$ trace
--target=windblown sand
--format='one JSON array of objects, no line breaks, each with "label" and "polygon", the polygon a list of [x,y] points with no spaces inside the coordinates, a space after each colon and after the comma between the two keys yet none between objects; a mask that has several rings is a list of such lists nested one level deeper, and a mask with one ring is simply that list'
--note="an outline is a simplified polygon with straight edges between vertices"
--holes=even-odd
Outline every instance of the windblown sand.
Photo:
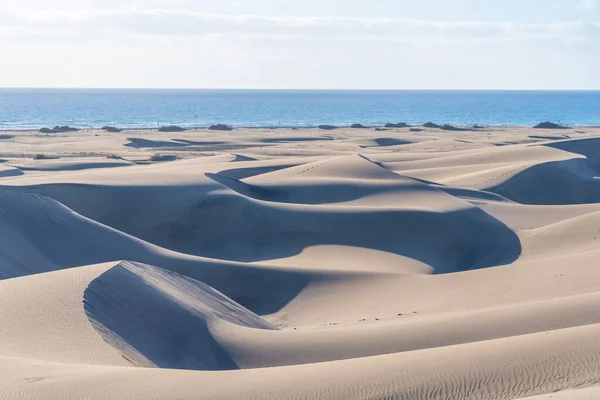
[{"label": "windblown sand", "polygon": [[362,129],[191,131],[181,133],[89,131],[57,135],[12,133],[0,142],[0,399],[95,399],[177,400],[198,399],[519,399],[600,399],[600,127],[551,131],[520,128],[497,128],[457,132]]}]

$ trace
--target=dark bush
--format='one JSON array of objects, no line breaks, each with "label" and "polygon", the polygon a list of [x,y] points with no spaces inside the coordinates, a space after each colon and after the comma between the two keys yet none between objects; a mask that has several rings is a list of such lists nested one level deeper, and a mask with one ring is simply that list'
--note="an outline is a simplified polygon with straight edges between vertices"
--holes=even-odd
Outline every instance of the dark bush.
[{"label": "dark bush", "polygon": [[168,126],[162,126],[158,128],[158,131],[161,132],[182,132],[186,129],[176,125],[170,125]]},{"label": "dark bush", "polygon": [[324,124],[325,125],[319,125],[318,128],[324,130],[332,130],[337,129],[337,127],[332,125],[328,125]]},{"label": "dark bush", "polygon": [[534,128],[539,129],[568,129],[568,127],[551,122],[547,121],[534,126]]},{"label": "dark bush", "polygon": [[400,123],[389,123],[385,124],[385,127],[388,128],[405,128],[411,126],[403,122],[398,122]]},{"label": "dark bush", "polygon": [[60,132],[53,129],[44,127],[39,130],[40,133],[47,133],[45,134],[54,133],[58,133]]},{"label": "dark bush", "polygon": [[113,126],[105,126],[101,129],[109,132],[117,133],[122,131],[121,130]]},{"label": "dark bush", "polygon": [[175,160],[177,159],[177,156],[173,155],[163,155],[156,153],[150,157],[149,161],[154,162],[174,161]]},{"label": "dark bush", "polygon": [[428,128],[438,128],[436,129],[442,128],[442,126],[434,123],[430,121],[424,124],[423,123],[423,127]]},{"label": "dark bush", "polygon": [[361,124],[353,124],[349,127],[356,129],[367,129],[368,127]]},{"label": "dark bush", "polygon": [[71,127],[70,127],[66,125],[64,126],[56,126],[52,128],[42,128],[38,131],[41,133],[55,133],[74,132],[79,131],[79,129]]},{"label": "dark bush", "polygon": [[209,130],[228,131],[234,130],[233,129],[233,127],[229,125],[225,124],[216,124],[209,126]]},{"label": "dark bush", "polygon": [[453,126],[449,124],[445,124],[439,129],[450,131],[465,131],[466,129]]},{"label": "dark bush", "polygon": [[58,132],[74,132],[79,131],[79,129],[65,125],[63,126],[56,126],[52,129]]}]

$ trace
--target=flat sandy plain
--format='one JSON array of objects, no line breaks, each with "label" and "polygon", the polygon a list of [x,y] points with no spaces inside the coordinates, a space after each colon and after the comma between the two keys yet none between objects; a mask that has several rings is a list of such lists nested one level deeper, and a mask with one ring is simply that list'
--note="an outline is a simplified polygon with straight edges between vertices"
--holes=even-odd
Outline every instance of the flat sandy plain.
[{"label": "flat sandy plain", "polygon": [[178,133],[134,132],[109,133],[96,131],[49,135],[4,132],[0,138],[0,399],[92,399],[411,399],[595,399],[600,398],[600,301],[600,127],[549,131],[518,127],[470,131],[339,129],[335,130],[245,129],[224,132],[201,130]]}]

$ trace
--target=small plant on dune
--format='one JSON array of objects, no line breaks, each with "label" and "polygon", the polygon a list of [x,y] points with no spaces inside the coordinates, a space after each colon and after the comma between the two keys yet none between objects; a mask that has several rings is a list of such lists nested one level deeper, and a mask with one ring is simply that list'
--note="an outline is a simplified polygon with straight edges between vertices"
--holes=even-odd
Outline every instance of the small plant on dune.
[{"label": "small plant on dune", "polygon": [[102,130],[113,133],[117,133],[121,132],[121,130],[113,126],[106,126],[102,127]]},{"label": "small plant on dune", "polygon": [[80,130],[80,129],[68,126],[69,125],[65,125],[61,126],[56,126],[52,129],[58,132],[75,132]]},{"label": "small plant on dune", "polygon": [[153,162],[157,162],[172,161],[177,159],[178,157],[174,155],[164,155],[156,153],[150,157],[149,161]]},{"label": "small plant on dune", "polygon": [[318,129],[325,130],[332,130],[337,129],[337,127],[332,125],[328,125],[324,124],[325,125],[320,125],[319,124]]},{"label": "small plant on dune", "polygon": [[444,124],[440,129],[450,131],[463,131],[467,130],[467,129],[456,127],[452,125],[448,124]]},{"label": "small plant on dune", "polygon": [[181,132],[185,131],[185,128],[175,125],[170,125],[168,126],[162,126],[158,128],[158,131],[161,132]]},{"label": "small plant on dune", "polygon": [[568,127],[555,123],[547,121],[534,126],[535,129],[568,129]]},{"label": "small plant on dune", "polygon": [[442,127],[442,126],[432,122],[428,122],[424,124],[423,123],[423,127],[427,128],[431,128],[438,129]]},{"label": "small plant on dune", "polygon": [[48,133],[59,133],[59,132],[54,130],[54,129],[44,127],[39,130],[40,133],[50,134]]},{"label": "small plant on dune", "polygon": [[76,132],[80,130],[80,129],[68,126],[69,125],[58,126],[58,125],[51,128],[42,128],[38,131],[41,133],[47,133],[45,134],[52,133],[57,133]]},{"label": "small plant on dune", "polygon": [[233,127],[229,125],[223,124],[216,124],[209,126],[208,130],[230,131],[233,130]]},{"label": "small plant on dune", "polygon": [[386,123],[384,127],[389,128],[406,128],[411,126],[404,122],[400,122],[398,123]]},{"label": "small plant on dune", "polygon": [[43,154],[38,154],[34,155],[33,159],[36,160],[40,160],[47,159],[47,157]]}]

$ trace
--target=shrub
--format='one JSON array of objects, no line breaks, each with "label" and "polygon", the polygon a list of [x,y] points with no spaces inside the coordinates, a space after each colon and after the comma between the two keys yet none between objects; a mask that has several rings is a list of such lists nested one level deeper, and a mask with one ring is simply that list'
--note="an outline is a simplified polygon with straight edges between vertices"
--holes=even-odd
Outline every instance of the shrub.
[{"label": "shrub", "polygon": [[430,121],[424,124],[423,123],[423,127],[428,128],[436,128],[438,129],[443,127]]},{"label": "shrub", "polygon": [[388,128],[404,128],[409,127],[409,125],[403,122],[398,122],[400,123],[389,123],[385,124],[385,127]]},{"label": "shrub", "polygon": [[157,153],[155,154],[154,154],[150,157],[149,161],[157,162],[162,161],[164,160],[163,156]]},{"label": "shrub", "polygon": [[56,126],[52,128],[42,128],[38,131],[41,133],[55,133],[74,132],[79,131],[79,129],[77,128],[70,127],[66,125],[62,126]]},{"label": "shrub", "polygon": [[229,125],[223,124],[222,124],[216,124],[209,126],[208,130],[230,131],[234,129]]},{"label": "shrub", "polygon": [[463,131],[466,129],[456,127],[449,124],[445,124],[439,129],[450,131]]},{"label": "shrub", "polygon": [[557,124],[552,122],[546,121],[534,126],[535,129],[568,129],[568,127]]},{"label": "shrub", "polygon": [[319,125],[318,128],[324,130],[333,130],[338,128],[336,126],[324,124],[325,125]]},{"label": "shrub", "polygon": [[176,125],[171,125],[167,126],[162,126],[158,128],[158,131],[161,132],[179,132],[186,131],[184,130],[186,129]]},{"label": "shrub", "polygon": [[108,132],[116,133],[121,132],[121,130],[113,126],[105,126],[101,129],[104,130]]},{"label": "shrub", "polygon": [[34,155],[33,159],[36,160],[40,160],[47,159],[47,157],[43,154],[38,154]]},{"label": "shrub", "polygon": [[368,127],[361,124],[353,124],[349,127],[356,129],[367,129]]},{"label": "shrub", "polygon": [[57,133],[59,132],[55,130],[50,128],[44,128],[46,127],[42,128],[38,131],[41,133],[49,134],[50,133]]},{"label": "shrub", "polygon": [[177,159],[177,156],[173,155],[163,155],[156,153],[150,157],[149,161],[154,162],[174,161],[175,160]]},{"label": "shrub", "polygon": [[79,131],[79,129],[77,128],[71,127],[67,125],[63,125],[65,126],[56,126],[52,129],[58,132],[72,132]]}]

